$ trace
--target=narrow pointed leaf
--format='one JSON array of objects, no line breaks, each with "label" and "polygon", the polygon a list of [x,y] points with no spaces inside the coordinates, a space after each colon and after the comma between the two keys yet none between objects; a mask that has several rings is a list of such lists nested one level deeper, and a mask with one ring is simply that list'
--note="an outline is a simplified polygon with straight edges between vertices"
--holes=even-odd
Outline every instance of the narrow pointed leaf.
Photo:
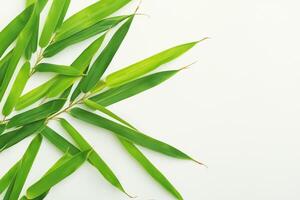
[{"label": "narrow pointed leaf", "polygon": [[80,108],[75,108],[70,111],[71,115],[76,118],[86,122],[102,128],[106,129],[123,138],[129,141],[145,147],[154,151],[173,157],[180,159],[184,159],[193,160],[191,157],[179,150],[165,143],[148,136],[142,133],[122,125],[87,111]]},{"label": "narrow pointed leaf", "polygon": [[129,127],[133,129],[136,129],[133,126],[118,116],[103,106],[91,100],[88,100],[88,99],[84,101],[84,104],[89,107],[93,109],[97,110],[107,115],[116,120]]},{"label": "narrow pointed leaf", "polygon": [[90,69],[86,77],[83,78],[81,83],[79,85],[82,91],[86,93],[92,89],[97,83],[101,78],[104,73],[111,62],[113,58],[120,46],[125,37],[126,36],[132,22],[133,18],[134,17],[130,17],[119,29],[114,35],[108,44],[94,63]]},{"label": "narrow pointed leaf", "polygon": [[64,9],[64,5],[69,1],[65,0],[53,0],[53,2],[50,10],[48,15],[44,26],[39,44],[42,47],[46,47],[50,41],[53,33],[54,33],[56,29],[59,24],[58,24],[60,21],[61,15],[66,13],[63,13]]},{"label": "narrow pointed leaf", "polygon": [[197,41],[198,42],[193,42],[177,46],[170,49],[164,51],[148,58],[118,71],[111,74],[106,78],[106,82],[109,87],[115,87],[148,73],[162,65],[171,61],[177,58],[189,50],[193,47],[199,42]]},{"label": "narrow pointed leaf", "polygon": [[30,40],[30,41],[27,46],[25,52],[25,58],[28,60],[30,60],[33,53],[36,52],[38,44],[39,28],[40,19],[40,15],[37,15],[36,13],[32,29],[32,34]]},{"label": "narrow pointed leaf", "polygon": [[8,199],[11,200],[18,200],[19,198],[19,196],[24,185],[28,175],[30,171],[36,156],[39,150],[42,141],[42,137],[40,134],[33,139],[25,153],[22,158],[20,165],[16,174],[16,178],[15,178],[12,190]]},{"label": "narrow pointed leaf", "polygon": [[145,91],[156,86],[172,77],[173,76],[179,71],[177,70],[173,70],[169,71],[160,72],[150,75],[141,78],[130,82],[118,87],[110,89],[91,98],[89,98],[93,101],[94,101],[103,106],[108,106],[128,98]]},{"label": "narrow pointed leaf", "polygon": [[64,119],[60,119],[60,123],[62,126],[72,138],[82,151],[88,150],[90,149],[92,150],[89,159],[89,160],[93,166],[94,165],[98,170],[109,182],[120,190],[126,193],[123,187],[119,181],[116,176],[109,167],[97,153],[91,146],[81,135],[71,124]]},{"label": "narrow pointed leaf", "polygon": [[35,69],[35,71],[40,72],[49,72],[56,73],[61,75],[72,76],[81,76],[84,74],[76,68],[71,66],[67,66],[51,64],[47,63],[42,63],[38,65],[37,65]]},{"label": "narrow pointed leaf", "polygon": [[32,5],[27,8],[12,21],[0,32],[0,42],[1,40],[0,47],[0,58],[6,50],[16,39],[25,26],[28,21],[33,10],[33,5]]},{"label": "narrow pointed leaf", "polygon": [[0,122],[0,135],[2,135],[6,128],[6,126],[7,124],[3,122]]},{"label": "narrow pointed leaf", "polygon": [[19,114],[15,116],[10,119],[7,126],[8,128],[21,126],[24,125],[29,124],[29,123],[45,119],[51,115],[57,112],[62,108],[65,103],[66,99],[56,99],[58,100],[53,100],[43,104],[35,108],[25,112]]},{"label": "narrow pointed leaf", "polygon": [[2,194],[5,190],[6,189],[8,188],[16,173],[19,165],[20,163],[21,162],[17,162],[14,166],[9,169],[0,180],[0,194]]},{"label": "narrow pointed leaf", "polygon": [[95,24],[101,20],[102,19],[110,15],[118,10],[130,2],[132,0],[119,0],[117,1],[113,0],[102,0],[99,2],[97,2],[89,6],[77,13],[72,16],[64,22],[62,26],[59,30],[55,38],[57,40],[61,40],[69,37],[74,34],[79,32]]},{"label": "narrow pointed leaf", "polygon": [[72,158],[51,172],[42,177],[42,178],[30,187],[28,189],[26,194],[27,198],[32,199],[37,197],[48,191],[51,188],[76,171],[85,161],[89,155],[91,151],[85,151],[77,154]]},{"label": "narrow pointed leaf", "polygon": [[183,198],[179,192],[176,189],[170,182],[151,162],[136,146],[129,142],[123,139],[120,140],[124,147],[131,155],[148,173],[151,176],[163,187],[175,197],[179,200],[183,200]]},{"label": "narrow pointed leaf", "polygon": [[49,45],[44,52],[43,56],[46,57],[50,57],[56,54],[61,51],[67,47],[85,40],[91,37],[104,32],[112,28],[117,25],[121,22],[129,17],[130,16],[120,16],[116,17],[113,17],[105,19],[102,20],[94,25],[91,26],[62,40],[52,42],[54,43],[50,45]]},{"label": "narrow pointed leaf", "polygon": [[28,62],[26,62],[22,67],[12,87],[8,97],[2,111],[2,113],[4,116],[8,116],[13,110],[22,93],[29,78],[30,74],[30,63]]},{"label": "narrow pointed leaf", "polygon": [[5,150],[21,141],[31,135],[39,132],[44,128],[44,121],[40,121],[29,124],[23,127],[6,133],[0,136],[0,152]]}]

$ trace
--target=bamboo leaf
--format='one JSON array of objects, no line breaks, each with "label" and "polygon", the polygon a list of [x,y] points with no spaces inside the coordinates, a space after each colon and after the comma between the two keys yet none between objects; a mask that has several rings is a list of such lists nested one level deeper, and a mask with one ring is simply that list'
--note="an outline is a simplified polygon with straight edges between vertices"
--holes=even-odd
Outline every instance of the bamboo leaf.
[{"label": "bamboo leaf", "polygon": [[179,200],[183,200],[183,198],[179,192],[176,189],[164,175],[152,164],[150,160],[145,157],[145,156],[136,146],[129,142],[123,139],[120,139],[121,142],[124,147],[139,164],[147,171],[150,176],[151,176],[163,187],[175,197]]},{"label": "bamboo leaf", "polygon": [[31,124],[29,124],[21,128],[11,131],[0,136],[0,152],[5,150],[21,141],[29,136],[33,134],[41,131],[44,127],[44,121],[39,121]]},{"label": "bamboo leaf", "polygon": [[120,46],[122,42],[127,34],[133,19],[133,17],[130,17],[119,29],[114,35],[108,44],[94,63],[89,70],[87,76],[83,78],[81,84],[80,82],[79,86],[83,92],[87,93],[89,91],[95,86],[106,70]]},{"label": "bamboo leaf", "polygon": [[27,7],[35,3],[36,0],[26,0],[26,7]]},{"label": "bamboo leaf", "polygon": [[93,109],[97,110],[107,115],[116,120],[129,127],[133,129],[136,129],[133,126],[118,116],[103,106],[91,100],[87,100],[89,99],[85,100],[84,99],[84,104],[89,107]]},{"label": "bamboo leaf", "polygon": [[11,118],[8,123],[7,128],[16,127],[24,125],[37,121],[45,119],[51,115],[57,112],[62,108],[65,103],[66,99],[56,99],[58,100],[53,100],[43,104],[37,107],[25,112],[19,114]]},{"label": "bamboo leaf", "polygon": [[38,44],[39,28],[40,19],[40,15],[35,14],[37,15],[33,16],[35,17],[33,24],[32,30],[32,34],[30,40],[30,41],[27,46],[25,52],[25,58],[28,60],[30,60],[33,53],[36,52]]},{"label": "bamboo leaf", "polygon": [[4,130],[5,132],[6,126],[7,124],[3,122],[0,122],[0,135],[3,134]]},{"label": "bamboo leaf", "polygon": [[18,200],[19,196],[27,178],[36,156],[39,150],[42,141],[42,137],[43,136],[39,135],[33,139],[28,148],[23,156],[15,178],[11,192],[6,194],[7,195],[3,198],[5,199],[14,200]]},{"label": "bamboo leaf", "polygon": [[16,39],[25,26],[29,19],[33,10],[33,5],[27,8],[12,21],[0,32],[0,42],[1,40],[0,47],[0,58],[6,50]]},{"label": "bamboo leaf", "polygon": [[98,22],[102,19],[110,15],[118,10],[130,2],[132,0],[117,0],[119,1],[111,0],[102,0],[99,2],[97,2],[89,6],[77,13],[72,16],[64,22],[62,26],[59,30],[55,38],[56,41],[65,39],[76,33],[77,33],[97,23]]},{"label": "bamboo leaf", "polygon": [[72,76],[81,76],[84,74],[76,68],[71,66],[67,66],[51,64],[47,63],[42,63],[38,65],[37,65],[35,69],[35,71],[40,72],[49,72],[56,73],[61,75]]},{"label": "bamboo leaf", "polygon": [[6,172],[2,178],[0,180],[0,194],[2,194],[5,190],[8,187],[15,176],[20,163],[21,162],[17,162],[14,166],[10,168],[8,172]]},{"label": "bamboo leaf", "polygon": [[42,48],[47,46],[51,39],[52,35],[55,31],[61,22],[61,16],[66,14],[64,13],[65,9],[65,4],[69,4],[69,0],[53,0],[53,2],[47,17],[41,36],[41,38],[39,44]]},{"label": "bamboo leaf", "polygon": [[127,194],[124,189],[123,187],[115,175],[109,167],[86,140],[82,137],[80,133],[68,122],[64,119],[61,119],[60,122],[61,125],[67,132],[72,138],[82,151],[88,150],[90,149],[92,150],[90,155],[89,158],[90,163],[98,169],[98,170],[105,178],[107,180],[113,185],[121,191]]},{"label": "bamboo leaf", "polygon": [[73,108],[70,112],[71,115],[76,118],[86,122],[105,129],[110,131],[119,136],[129,141],[145,147],[154,151],[173,157],[180,159],[194,160],[191,157],[179,150],[165,143],[150,137],[142,133],[112,121],[87,111],[80,108]]},{"label": "bamboo leaf", "polygon": [[2,111],[3,116],[7,116],[11,113],[23,91],[28,80],[30,75],[30,64],[29,62],[25,62],[20,71],[12,87],[8,97]]},{"label": "bamboo leaf", "polygon": [[[146,157],[135,145],[128,141],[120,137],[118,137],[121,143],[127,151],[148,173],[151,176],[163,187],[172,194],[179,200],[183,199],[179,192],[176,189],[168,180]],[[99,110],[101,112],[109,116],[127,126],[132,128],[133,129],[137,130],[137,129],[127,122],[109,110],[102,106],[92,101],[88,100],[87,100],[83,102],[86,103],[84,104],[93,109]]]},{"label": "bamboo leaf", "polygon": [[45,49],[43,56],[46,57],[50,57],[56,54],[61,51],[67,47],[85,40],[91,37],[104,32],[112,28],[129,17],[128,15],[124,16],[113,17],[105,19],[104,19],[93,25],[66,38],[61,40],[55,41]]},{"label": "bamboo leaf", "polygon": [[164,51],[157,54],[139,62],[122,69],[111,74],[106,78],[106,82],[109,87],[115,87],[148,73],[162,65],[171,61],[177,58],[189,50],[196,45],[199,41],[195,42],[193,42],[177,46]]},{"label": "bamboo leaf", "polygon": [[26,196],[27,198],[32,199],[37,197],[48,191],[51,188],[76,171],[85,161],[91,152],[89,150],[87,151],[81,152],[76,155],[54,170],[44,176],[38,181],[30,187],[28,188]]},{"label": "bamboo leaf", "polygon": [[93,101],[94,101],[103,106],[108,106],[133,96],[149,89],[154,87],[167,80],[180,71],[178,70],[173,70],[169,71],[160,72],[150,75],[141,78],[130,82],[115,88],[110,89],[91,98],[89,99]]}]

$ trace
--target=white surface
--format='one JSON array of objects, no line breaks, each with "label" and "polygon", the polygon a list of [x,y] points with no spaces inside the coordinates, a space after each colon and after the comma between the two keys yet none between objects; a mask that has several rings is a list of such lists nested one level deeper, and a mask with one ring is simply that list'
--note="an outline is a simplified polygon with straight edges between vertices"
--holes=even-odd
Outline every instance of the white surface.
[{"label": "white surface", "polygon": [[[112,71],[171,46],[208,36],[213,39],[199,45],[183,57],[169,66],[177,68],[197,60],[199,62],[159,87],[111,107],[116,112],[148,134],[174,145],[207,164],[209,168],[200,167],[188,161],[179,161],[146,150],[144,151],[151,159],[169,178],[187,200],[223,200],[280,200],[285,199],[296,200],[300,198],[299,186],[300,182],[300,147],[299,142],[300,98],[299,91],[300,77],[299,0],[229,0],[225,1],[217,0],[200,1],[196,0],[144,0],[140,12],[149,14],[151,18],[141,16],[137,17],[126,40],[109,70]],[[76,126],[94,145],[97,150],[111,166],[129,192],[139,196],[138,200],[154,199],[159,200],[168,200],[173,198],[162,189],[125,153],[112,136],[99,129],[77,121]],[[123,200],[127,198],[104,181],[102,177],[87,163],[83,168],[51,191],[48,200],[85,199]],[[61,154],[45,141],[29,179],[28,185],[41,176],[44,172]],[[28,143],[28,139],[0,155],[0,174],[4,173],[21,155]],[[4,27],[5,23],[23,9],[20,0],[4,0],[0,9],[0,28]],[[85,42],[61,53],[52,60],[58,63],[69,63],[89,42]],[[72,1],[69,15],[95,1],[90,0]],[[129,13],[133,11],[137,1],[125,8],[122,13]],[[40,79],[36,78],[32,85],[40,84]]]}]

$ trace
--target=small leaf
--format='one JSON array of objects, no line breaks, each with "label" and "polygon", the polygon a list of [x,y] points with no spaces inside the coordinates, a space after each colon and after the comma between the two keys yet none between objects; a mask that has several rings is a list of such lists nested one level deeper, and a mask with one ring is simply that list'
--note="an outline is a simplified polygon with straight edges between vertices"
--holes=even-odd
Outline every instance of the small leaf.
[{"label": "small leaf", "polygon": [[6,50],[16,39],[25,26],[29,19],[33,10],[33,5],[27,8],[12,21],[0,32],[0,42],[1,40],[0,47],[0,58]]},{"label": "small leaf", "polygon": [[38,65],[37,65],[35,69],[35,71],[42,72],[51,72],[56,73],[61,75],[72,76],[81,76],[84,74],[76,68],[71,66],[67,66],[51,64],[47,63],[42,63]]},{"label": "small leaf", "polygon": [[91,151],[85,151],[77,154],[69,160],[67,161],[63,164],[55,169],[44,176],[38,181],[30,187],[28,189],[26,195],[27,198],[32,199],[37,197],[48,191],[51,188],[76,171],[85,161],[89,155]]},{"label": "small leaf", "polygon": [[30,63],[28,62],[26,62],[22,67],[12,87],[8,97],[2,111],[2,113],[4,116],[8,116],[13,110],[23,91],[28,80],[30,75]]},{"label": "small leaf", "polygon": [[111,74],[106,78],[106,82],[109,87],[115,87],[148,73],[162,65],[171,61],[177,58],[189,50],[196,45],[199,41],[195,42],[193,42],[177,46],[159,53],[146,59],[134,64],[120,70]]},{"label": "small leaf", "polygon": [[81,135],[71,124],[64,119],[61,119],[60,122],[61,126],[63,127],[76,143],[82,151],[88,150],[92,150],[89,159],[89,160],[93,166],[94,165],[98,170],[105,178],[108,181],[113,185],[123,192],[126,193],[123,187],[119,181],[116,176],[109,167],[97,153],[91,146]]},{"label": "small leaf", "polygon": [[66,99],[56,99],[58,100],[53,100],[43,104],[37,107],[19,114],[11,118],[8,123],[7,128],[16,127],[24,125],[37,121],[45,119],[51,115],[57,112],[62,108],[65,103]]},{"label": "small leaf", "polygon": [[154,151],[173,157],[180,159],[194,160],[191,157],[179,150],[165,143],[150,137],[142,133],[112,121],[82,109],[78,108],[73,108],[70,112],[71,115],[76,118],[86,122],[94,125],[108,130],[112,132],[118,136],[123,138],[129,141],[145,147]]},{"label": "small leaf", "polygon": [[101,78],[104,73],[111,62],[113,58],[120,46],[122,42],[127,34],[132,22],[133,18],[134,17],[130,17],[118,30],[114,35],[108,44],[105,48],[101,53],[89,70],[87,76],[82,79],[82,82],[80,82],[78,87],[80,87],[82,91],[86,93],[92,89],[97,83]]},{"label": "small leaf", "polygon": [[62,26],[59,30],[55,38],[56,41],[65,39],[76,33],[77,33],[95,24],[101,20],[102,19],[110,15],[118,10],[130,2],[132,0],[117,0],[119,1],[111,0],[102,0],[99,2],[97,2],[85,8],[72,16],[64,22]]},{"label": "small leaf", "polygon": [[53,33],[54,33],[56,29],[59,25],[59,22],[61,22],[61,15],[66,13],[63,13],[65,8],[65,4],[70,2],[66,0],[53,0],[53,2],[46,20],[42,33],[39,44],[42,48],[46,47],[50,41]]},{"label": "small leaf", "polygon": [[150,75],[141,78],[130,82],[118,87],[110,89],[91,98],[89,99],[93,101],[94,101],[103,106],[108,106],[133,96],[147,90],[156,86],[170,78],[176,74],[179,70],[173,70],[169,71],[160,72]]},{"label": "small leaf", "polygon": [[128,15],[126,16],[121,16],[104,19],[94,25],[91,26],[62,40],[55,41],[50,45],[46,48],[43,54],[44,57],[50,57],[56,54],[61,51],[67,47],[85,40],[91,37],[104,32],[112,28],[117,25],[121,22],[129,17]]},{"label": "small leaf", "polygon": [[30,124],[26,125],[21,128],[8,132],[0,136],[0,152],[5,150],[14,145],[33,134],[41,131],[44,127],[44,121],[40,121]]},{"label": "small leaf", "polygon": [[42,137],[43,136],[39,135],[33,139],[28,148],[23,156],[17,171],[16,175],[11,192],[10,194],[5,196],[4,199],[14,200],[18,200],[20,194],[27,178],[36,156],[39,150],[42,141]]}]

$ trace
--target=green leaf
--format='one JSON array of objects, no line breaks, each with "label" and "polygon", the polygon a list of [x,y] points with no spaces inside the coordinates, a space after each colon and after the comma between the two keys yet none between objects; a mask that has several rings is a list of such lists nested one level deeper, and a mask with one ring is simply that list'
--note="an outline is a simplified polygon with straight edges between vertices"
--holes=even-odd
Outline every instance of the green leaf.
[{"label": "green leaf", "polygon": [[25,62],[20,71],[12,87],[8,97],[2,111],[2,113],[4,116],[8,116],[13,110],[22,93],[29,78],[30,74],[30,64],[29,62]]},{"label": "green leaf", "polygon": [[40,19],[40,15],[35,14],[37,15],[33,16],[35,17],[33,24],[32,31],[32,33],[30,41],[27,46],[25,52],[25,58],[28,60],[30,60],[33,53],[36,52],[38,44],[39,28]]},{"label": "green leaf", "polygon": [[32,122],[33,122],[45,119],[53,114],[57,112],[62,108],[66,101],[66,99],[56,99],[58,100],[53,100],[43,104],[37,107],[19,114],[11,118],[8,123],[7,128],[16,127],[28,124]]},{"label": "green leaf", "polygon": [[97,2],[89,6],[77,13],[72,16],[64,22],[62,26],[59,30],[55,38],[56,41],[65,39],[76,33],[77,33],[95,24],[101,20],[102,19],[110,15],[118,10],[130,2],[132,0],[117,0],[119,1],[111,0],[102,0],[99,2]]},{"label": "green leaf", "polygon": [[52,35],[56,30],[59,25],[62,21],[61,19],[62,15],[65,15],[64,10],[65,12],[65,4],[69,4],[70,3],[69,0],[53,0],[53,2],[46,20],[41,36],[39,44],[42,48],[46,47],[50,41],[52,37]]},{"label": "green leaf", "polygon": [[23,156],[14,181],[12,189],[10,194],[7,193],[4,199],[14,200],[18,200],[20,194],[27,178],[36,156],[39,150],[42,141],[42,137],[43,136],[39,135],[33,139],[28,148]]},{"label": "green leaf", "polygon": [[[22,96],[16,106],[16,110],[20,110],[25,108],[41,99],[42,98],[46,96],[50,98],[51,97],[55,97],[64,91],[68,88],[78,79],[77,77],[73,77],[61,75],[58,75],[36,88]],[[84,50],[77,59],[73,62],[72,66],[79,70],[79,71],[84,72],[86,68],[87,68],[93,57],[96,53],[100,47],[103,41],[104,37],[102,36],[96,40]]]},{"label": "green leaf", "polygon": [[189,50],[196,45],[199,41],[195,42],[193,42],[177,46],[159,53],[146,59],[134,64],[120,70],[111,74],[106,78],[106,82],[109,87],[115,87],[125,83],[129,81],[139,77],[152,71],[160,66],[173,60],[177,58]]},{"label": "green leaf", "polygon": [[12,21],[0,32],[0,42],[1,40],[0,47],[0,58],[6,50],[16,39],[25,26],[29,19],[33,10],[33,5],[27,8]]},{"label": "green leaf", "polygon": [[35,3],[36,0],[26,0],[26,7],[27,7]]},{"label": "green leaf", "polygon": [[60,122],[61,125],[72,138],[82,151],[88,150],[92,150],[90,155],[89,158],[90,163],[98,169],[98,170],[105,178],[108,181],[122,192],[126,193],[123,187],[115,175],[109,167],[97,153],[92,147],[81,135],[71,124],[64,119],[61,119]]},{"label": "green leaf", "polygon": [[133,126],[118,116],[103,106],[91,100],[87,100],[89,99],[85,100],[84,99],[84,104],[89,107],[93,109],[97,110],[107,115],[116,120],[129,127],[133,129],[136,129]]},{"label": "green leaf", "polygon": [[17,39],[16,45],[13,51],[12,56],[9,62],[8,68],[2,83],[0,86],[0,100],[2,100],[4,94],[15,71],[16,68],[26,48],[29,43],[29,39],[27,38],[31,38],[32,34],[32,29],[34,25],[35,19],[35,14],[39,14],[40,11],[42,11],[39,2],[42,2],[46,0],[39,0],[35,6],[34,10],[34,14],[32,15],[31,16],[28,22],[20,34]]},{"label": "green leaf", "polygon": [[89,70],[87,76],[83,78],[81,83],[79,85],[82,91],[86,93],[92,89],[97,83],[101,78],[104,73],[111,62],[113,58],[120,46],[122,42],[127,34],[133,19],[133,17],[130,17],[118,30],[114,35],[108,44],[105,48],[101,53],[92,66]]},{"label": "green leaf", "polygon": [[56,73],[61,75],[72,76],[83,76],[83,73],[76,68],[71,66],[67,66],[51,64],[47,63],[41,63],[35,67],[35,71],[40,72],[51,72]]},{"label": "green leaf", "polygon": [[14,166],[10,168],[8,172],[6,172],[2,178],[0,180],[0,194],[2,194],[5,190],[8,187],[15,176],[20,163],[21,162],[17,162]]},{"label": "green leaf", "polygon": [[6,126],[8,124],[1,122],[0,122],[0,135],[3,134],[4,130],[5,132]]},{"label": "green leaf", "polygon": [[179,70],[171,70],[169,71],[160,72],[150,75],[146,76],[128,83],[118,87],[110,89],[91,98],[89,99],[93,101],[94,101],[103,106],[108,106],[133,96],[147,90],[156,86],[170,78],[176,74]]},{"label": "green leaf", "polygon": [[0,86],[2,85],[5,77],[5,75],[7,71],[9,65],[9,61],[11,58],[13,51],[12,49],[10,52],[5,55],[2,59],[1,61],[0,59]]},{"label": "green leaf", "polygon": [[91,151],[85,151],[77,154],[69,160],[67,161],[63,164],[55,169],[44,176],[38,181],[30,187],[28,189],[26,194],[27,198],[32,199],[37,197],[48,191],[51,188],[76,171],[85,161],[89,155]]},{"label": "green leaf", "polygon": [[0,136],[0,152],[5,150],[21,141],[29,136],[33,134],[41,131],[44,127],[44,121],[39,121],[31,124],[29,124],[21,128],[11,131]]},{"label": "green leaf", "polygon": [[145,157],[145,156],[136,146],[129,142],[123,139],[120,139],[121,142],[125,148],[138,163],[147,171],[149,175],[153,177],[158,183],[168,191],[175,197],[179,200],[183,200],[183,198],[179,192],[176,189],[162,173],[152,164],[150,160]]},{"label": "green leaf", "polygon": [[165,143],[150,137],[142,133],[112,121],[87,111],[80,108],[73,108],[70,112],[71,115],[76,118],[86,122],[102,128],[106,129],[123,138],[129,141],[145,147],[154,151],[173,157],[180,159],[194,160],[191,157],[179,150]]},{"label": "green leaf", "polygon": [[56,54],[61,51],[67,47],[85,40],[91,37],[104,32],[112,28],[117,25],[121,22],[129,17],[128,15],[124,16],[112,17],[110,18],[104,19],[94,25],[91,26],[62,40],[56,41],[55,41],[50,45],[46,48],[43,54],[44,57],[50,57]]},{"label": "green leaf", "polygon": [[[118,137],[121,143],[124,147],[136,161],[140,162],[139,163],[148,173],[151,176],[163,187],[172,194],[178,199],[183,199],[180,194],[176,189],[168,180],[146,157],[135,145],[128,141],[120,137]],[[95,109],[109,116],[127,126],[132,128],[136,130],[136,128],[109,110],[102,106],[92,101],[88,100],[84,101],[85,105],[93,109]]]}]

